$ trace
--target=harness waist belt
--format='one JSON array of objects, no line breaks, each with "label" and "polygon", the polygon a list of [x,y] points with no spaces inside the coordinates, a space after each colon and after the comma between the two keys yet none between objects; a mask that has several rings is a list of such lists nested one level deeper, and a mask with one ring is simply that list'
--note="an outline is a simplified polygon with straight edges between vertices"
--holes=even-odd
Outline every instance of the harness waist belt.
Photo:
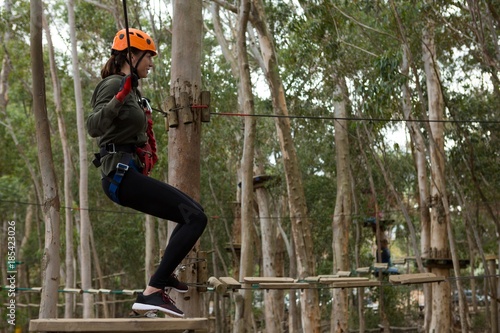
[{"label": "harness waist belt", "polygon": [[136,146],[132,144],[122,145],[117,145],[113,143],[109,143],[101,146],[100,151],[101,157],[103,157],[106,155],[115,153],[120,152],[124,152],[131,153],[135,152]]},{"label": "harness waist belt", "polygon": [[99,153],[95,153],[95,159],[93,160],[93,164],[97,167],[101,167],[101,159],[106,156],[110,154],[113,154],[119,152],[134,153],[136,149],[136,146],[132,144],[122,145],[117,145],[113,143],[107,143],[109,144],[101,145]]}]

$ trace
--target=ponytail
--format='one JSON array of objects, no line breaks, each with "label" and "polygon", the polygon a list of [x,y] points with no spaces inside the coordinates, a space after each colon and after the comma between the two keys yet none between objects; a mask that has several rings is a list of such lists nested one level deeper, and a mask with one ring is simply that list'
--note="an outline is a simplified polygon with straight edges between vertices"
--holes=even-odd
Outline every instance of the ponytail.
[{"label": "ponytail", "polygon": [[101,78],[103,79],[111,75],[120,73],[123,65],[127,62],[127,59],[126,52],[120,52],[113,50],[111,56],[101,70]]},{"label": "ponytail", "polygon": [[[118,74],[122,73],[122,68],[128,61],[128,55],[127,50],[121,51],[112,50],[111,56],[101,70],[101,78],[103,79],[111,75]],[[135,55],[144,52],[136,48],[131,47],[131,52]]]}]

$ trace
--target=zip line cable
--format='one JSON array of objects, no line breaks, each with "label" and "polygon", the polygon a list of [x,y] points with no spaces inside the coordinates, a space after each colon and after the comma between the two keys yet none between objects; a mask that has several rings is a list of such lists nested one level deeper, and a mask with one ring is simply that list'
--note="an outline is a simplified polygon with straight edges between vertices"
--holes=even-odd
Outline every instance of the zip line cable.
[{"label": "zip line cable", "polygon": [[[260,290],[271,290],[275,289],[284,290],[292,290],[315,289],[319,290],[343,288],[359,288],[357,287],[347,287],[349,286],[335,287],[331,286],[327,283],[313,283],[307,282],[309,286],[299,285],[295,287],[281,288],[275,288],[267,286],[263,287],[259,286],[259,283],[254,283],[242,281],[237,281],[242,285],[234,290],[249,290],[253,291]],[[83,293],[98,294],[134,295],[144,290],[140,288],[130,289],[93,289],[85,290],[77,288],[61,288],[57,290],[60,293],[68,293],[83,294]],[[474,280],[496,278],[500,277],[500,274],[491,274],[489,275],[477,275],[461,276],[457,277],[453,276],[446,277],[442,282],[447,281],[451,282],[459,279],[462,280]],[[381,281],[380,285],[368,286],[369,288],[390,287],[404,287],[427,284],[428,282],[405,284],[397,284],[386,281]],[[16,287],[15,290],[19,292],[41,292],[42,287]],[[207,291],[212,292],[216,292],[216,289],[211,287],[208,283],[189,283],[187,284],[193,287],[208,287]],[[0,286],[0,290],[11,290],[10,286]],[[303,283],[305,280],[297,280],[296,283]]]},{"label": "zip line cable", "polygon": [[[144,213],[132,210],[128,208],[122,211],[106,209],[85,208],[73,207],[60,206],[60,211],[68,209],[77,211],[81,210],[85,210],[94,213],[107,213],[114,214],[137,215],[143,215]],[[30,202],[11,200],[0,200],[0,204],[4,203],[9,204],[30,205],[32,206],[43,207],[43,204]],[[256,220],[267,219],[267,220],[280,219],[288,219],[295,218],[295,216],[270,216],[264,217],[261,216],[253,218]],[[220,219],[229,219],[233,217],[215,215],[211,215],[210,218],[215,220]],[[369,213],[363,215],[361,214],[351,214],[350,216],[354,218],[365,218],[371,214]],[[393,210],[386,210],[385,213],[398,212],[400,211],[395,209]],[[328,217],[334,218],[335,214],[334,214]],[[309,218],[316,218],[313,216],[306,216]],[[412,209],[415,211],[418,209]],[[345,216],[345,214],[342,215]]]},{"label": "zip line cable", "polygon": [[[224,112],[210,112],[210,115],[218,116],[241,117],[271,118],[307,119],[316,120],[336,120],[357,121],[380,122],[407,122],[430,123],[468,123],[491,124],[500,124],[500,120],[483,120],[469,119],[463,120],[445,119],[441,120],[419,119],[404,119],[384,118],[362,117],[345,117],[323,116],[311,116],[289,115],[261,114],[228,113]],[[152,108],[152,110],[165,116],[169,113],[157,108]],[[199,108],[201,106],[194,105],[190,106]],[[168,110],[173,111],[178,109]]]},{"label": "zip line cable", "polygon": [[411,119],[378,118],[374,118],[368,117],[364,118],[356,117],[345,117],[323,116],[303,116],[293,115],[253,114],[231,113],[215,112],[211,112],[211,115],[229,116],[252,117],[284,118],[297,119],[305,119],[328,120],[339,120],[358,121],[381,122],[409,122],[432,123],[477,123],[496,124],[500,124],[500,120],[456,120],[451,119],[445,120],[433,120]]}]

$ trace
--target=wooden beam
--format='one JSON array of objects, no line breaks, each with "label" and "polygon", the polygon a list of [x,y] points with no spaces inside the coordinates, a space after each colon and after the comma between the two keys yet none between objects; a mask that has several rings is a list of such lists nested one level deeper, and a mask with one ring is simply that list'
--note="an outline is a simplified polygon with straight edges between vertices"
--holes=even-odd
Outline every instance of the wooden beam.
[{"label": "wooden beam", "polygon": [[219,277],[219,279],[218,280],[223,283],[226,284],[228,289],[240,289],[241,287],[241,283],[231,277]]},{"label": "wooden beam", "polygon": [[378,269],[387,269],[388,267],[388,263],[374,263],[373,266],[373,268]]},{"label": "wooden beam", "polygon": [[354,282],[367,281],[370,279],[366,277],[323,277],[325,278],[320,278],[319,282],[323,284],[329,284],[343,282]]},{"label": "wooden beam", "polygon": [[396,259],[392,260],[392,263],[395,265],[402,265],[406,264],[406,258],[398,258],[400,259]]},{"label": "wooden beam", "polygon": [[29,332],[91,332],[95,333],[112,332],[118,333],[121,332],[146,332],[150,333],[157,332],[164,333],[185,332],[207,332],[209,324],[207,318],[191,318],[187,319],[179,318],[105,318],[80,319],[35,319],[30,321],[29,328]]},{"label": "wooden beam", "polygon": [[216,278],[214,277],[210,277],[207,283],[210,289],[214,290],[216,293],[223,294],[227,291],[227,285]]},{"label": "wooden beam", "polygon": [[389,281],[394,284],[415,284],[426,283],[441,282],[446,279],[442,276],[437,276],[433,273],[417,273],[415,274],[411,274],[393,275],[389,277]]},{"label": "wooden beam", "polygon": [[374,280],[373,280],[370,280],[366,281],[352,281],[336,282],[331,285],[334,288],[352,288],[367,287],[371,287],[380,286],[382,282]]},{"label": "wooden beam", "polygon": [[261,283],[292,283],[296,281],[292,278],[288,277],[244,277],[243,280],[248,283],[256,284]]},{"label": "wooden beam", "polygon": [[304,282],[313,283],[319,283],[320,279],[320,276],[310,276],[303,279]]},{"label": "wooden beam", "polygon": [[371,267],[359,267],[361,268],[357,268],[356,271],[356,272],[361,273],[370,273],[371,269]]},{"label": "wooden beam", "polygon": [[311,284],[302,282],[294,283],[282,283],[278,282],[276,283],[261,283],[259,284],[259,288],[264,289],[307,289],[312,287]]}]

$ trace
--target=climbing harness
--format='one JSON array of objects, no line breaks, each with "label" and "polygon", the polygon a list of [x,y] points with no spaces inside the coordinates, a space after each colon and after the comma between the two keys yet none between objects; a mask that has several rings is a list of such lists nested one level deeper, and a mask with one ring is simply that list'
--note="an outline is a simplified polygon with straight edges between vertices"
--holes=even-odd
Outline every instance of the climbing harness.
[{"label": "climbing harness", "polygon": [[126,172],[129,168],[129,165],[121,163],[118,163],[117,166],[115,174],[110,185],[108,189],[110,195],[113,201],[114,201],[119,204],[119,201],[117,193],[118,188]]},{"label": "climbing harness", "polygon": [[117,164],[115,173],[112,177],[104,176],[109,180],[110,184],[108,188],[108,192],[110,196],[113,201],[119,204],[118,194],[117,192],[125,174],[129,169],[131,167],[138,171],[139,171],[133,160],[132,155],[135,152],[136,148],[134,145],[116,145],[113,143],[108,143],[108,144],[101,146],[100,152],[94,154],[95,156],[93,163],[96,167],[100,167],[102,158],[106,156],[111,154],[122,153],[122,156],[120,160]]},{"label": "climbing harness", "polygon": [[147,123],[147,128],[146,132],[148,139],[147,143],[141,147],[137,147],[136,152],[142,164],[142,173],[145,175],[149,175],[153,167],[157,163],[158,157],[156,152],[157,150],[156,141],[153,129],[152,109],[147,98],[142,98],[141,103],[146,117]]}]

